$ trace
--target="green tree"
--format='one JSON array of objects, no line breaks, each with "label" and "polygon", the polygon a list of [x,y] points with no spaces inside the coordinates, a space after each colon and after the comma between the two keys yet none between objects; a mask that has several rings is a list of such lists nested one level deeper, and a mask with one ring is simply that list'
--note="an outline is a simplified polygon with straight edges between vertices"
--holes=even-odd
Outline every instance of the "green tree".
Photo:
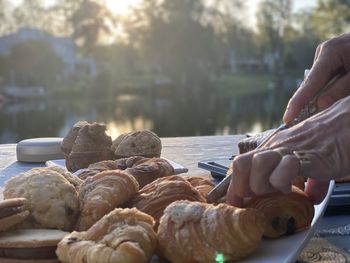
[{"label": "green tree", "polygon": [[313,24],[315,31],[320,38],[324,40],[338,35],[349,31],[350,29],[349,23],[350,23],[350,0],[319,0],[316,8],[313,13]]},{"label": "green tree", "polygon": [[274,71],[279,81],[282,79],[284,72],[284,66],[283,62],[285,45],[284,41],[286,33],[291,24],[292,4],[292,0],[265,0],[260,3],[257,14],[258,37],[263,53],[263,54],[271,56],[274,60]]},{"label": "green tree", "polygon": [[12,81],[11,78],[13,78],[17,85],[29,86],[34,85],[48,85],[54,83],[58,75],[62,74],[63,68],[63,63],[57,56],[53,50],[47,42],[39,41],[29,41],[21,43],[15,45],[11,48],[11,52],[8,58],[8,70],[10,75],[6,76],[8,81]]}]

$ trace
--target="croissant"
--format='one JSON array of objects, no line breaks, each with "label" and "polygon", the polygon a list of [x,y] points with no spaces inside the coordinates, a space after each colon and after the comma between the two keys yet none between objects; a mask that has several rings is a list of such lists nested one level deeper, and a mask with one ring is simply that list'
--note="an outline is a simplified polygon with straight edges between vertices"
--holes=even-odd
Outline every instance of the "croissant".
[{"label": "croissant", "polygon": [[251,254],[259,245],[264,231],[265,219],[261,212],[255,209],[243,209],[223,204],[216,206],[209,204],[197,202],[181,201],[176,201],[166,208],[160,222],[157,234],[158,238],[158,247],[162,255],[167,259],[173,263],[190,263],[194,262],[209,263],[216,262],[217,257],[222,258],[222,261],[232,261],[242,259]]},{"label": "croissant", "polygon": [[182,177],[185,178],[201,195],[206,199],[208,193],[214,188],[215,184],[210,180],[203,177],[197,176],[186,176]]},{"label": "croissant", "polygon": [[309,227],[312,221],[314,214],[314,208],[313,204],[304,192],[293,185],[292,192],[288,194],[284,194],[280,192],[276,192],[254,197],[244,206],[246,207],[255,208],[263,212],[267,220],[267,225],[264,234],[264,236],[271,238],[275,238],[301,231]]},{"label": "croissant", "polygon": [[[67,135],[67,140],[64,139],[61,146],[62,151],[64,151],[66,159],[66,165],[68,170],[74,172],[80,169],[88,167],[89,164],[98,162],[104,160],[113,159],[113,153],[111,147],[112,141],[110,136],[105,133],[107,127],[103,124],[95,123],[89,124],[85,124],[85,121],[74,126],[72,132]],[[69,150],[70,142],[74,137],[76,133],[77,129],[79,129],[78,133],[72,145],[70,152]],[[69,143],[67,141],[68,139]]]},{"label": "croissant", "polygon": [[93,176],[97,173],[104,170],[117,169],[124,170],[128,173],[135,177],[139,184],[140,188],[153,181],[158,178],[174,174],[174,169],[170,163],[166,160],[162,158],[146,158],[138,156],[133,157],[125,158],[112,161],[104,161],[90,165],[87,170],[82,172],[79,176],[82,180],[90,176]]},{"label": "croissant", "polygon": [[153,229],[154,221],[152,217],[135,209],[115,209],[97,222],[86,232],[73,232],[60,241],[56,252],[60,261],[64,263],[136,263],[144,263],[148,262],[155,250],[157,242],[156,234]]},{"label": "croissant", "polygon": [[158,228],[159,220],[163,214],[164,209],[173,202],[177,200],[185,200],[205,202],[205,198],[201,196],[197,190],[193,186],[180,176],[174,175],[157,179],[151,183],[142,188],[138,193],[128,204],[130,207],[135,207],[141,211],[146,213],[150,215],[155,219],[156,223],[155,227]]},{"label": "croissant", "polygon": [[86,230],[106,214],[127,201],[135,195],[139,189],[137,181],[130,175],[122,171],[116,170],[110,170],[99,173],[93,177],[90,177],[82,183],[79,190],[80,208],[80,216],[79,216],[76,228],[80,231]]}]

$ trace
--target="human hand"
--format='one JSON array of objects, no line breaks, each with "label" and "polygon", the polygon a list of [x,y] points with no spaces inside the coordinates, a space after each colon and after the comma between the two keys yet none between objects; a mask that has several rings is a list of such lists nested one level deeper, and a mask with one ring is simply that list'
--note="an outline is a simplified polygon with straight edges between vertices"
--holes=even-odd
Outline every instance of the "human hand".
[{"label": "human hand", "polygon": [[[350,173],[350,139],[349,135],[350,119],[350,96],[340,100],[329,108],[286,130],[281,131],[271,138],[263,148],[240,155],[235,158],[232,163],[232,168],[235,174],[232,178],[230,186],[227,193],[227,202],[236,206],[242,206],[242,198],[263,194],[275,191],[290,192],[293,179],[299,174],[309,179],[305,191],[312,201],[316,204],[321,202],[327,192],[329,180],[344,177]],[[303,152],[310,161],[310,164],[304,167],[300,167],[299,159],[293,154],[293,151]]]},{"label": "human hand", "polygon": [[287,123],[291,122],[298,114],[301,110],[325,85],[340,71],[345,71],[346,73],[331,84],[323,94],[318,99],[317,104],[320,109],[324,109],[332,105],[336,101],[349,95],[350,95],[350,32],[322,43],[317,48],[313,65],[308,75],[302,83],[299,89],[295,93],[289,102],[283,117],[283,121]]}]

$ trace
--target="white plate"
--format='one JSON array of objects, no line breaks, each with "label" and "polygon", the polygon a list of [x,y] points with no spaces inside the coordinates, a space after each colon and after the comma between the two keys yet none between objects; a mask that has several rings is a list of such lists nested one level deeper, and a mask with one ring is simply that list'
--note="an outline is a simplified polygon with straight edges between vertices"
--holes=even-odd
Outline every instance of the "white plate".
[{"label": "white plate", "polygon": [[[188,172],[188,169],[185,167],[171,160],[167,159],[163,157],[160,157],[166,160],[173,166],[175,175],[176,174],[179,174]],[[65,164],[65,160],[63,159],[58,159],[56,160],[51,160],[46,162],[46,165],[49,166],[56,165],[61,167],[66,168]],[[74,173],[74,175],[78,175],[79,174],[85,170],[87,169],[80,169]]]},{"label": "white plate", "polygon": [[302,250],[307,244],[307,243],[312,236],[314,232],[316,223],[322,216],[325,211],[328,202],[333,190],[334,186],[334,181],[331,181],[328,191],[327,195],[321,204],[315,206],[315,214],[311,226],[308,230],[288,236],[282,237],[274,240],[264,239],[258,249],[250,256],[245,260],[239,261],[246,263],[284,263],[295,262]]}]

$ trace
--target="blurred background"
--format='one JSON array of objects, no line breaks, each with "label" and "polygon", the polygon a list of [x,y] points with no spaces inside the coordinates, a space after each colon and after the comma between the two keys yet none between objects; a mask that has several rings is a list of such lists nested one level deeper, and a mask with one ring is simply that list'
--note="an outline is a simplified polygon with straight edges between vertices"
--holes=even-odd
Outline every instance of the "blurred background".
[{"label": "blurred background", "polygon": [[83,120],[105,122],[113,139],[124,132],[149,128],[162,137],[234,134],[266,130],[279,124],[289,98],[301,83],[305,69],[311,67],[316,47],[322,41],[348,31],[350,23],[350,0],[344,0],[132,0],[0,0],[0,143],[13,143],[26,138],[51,136],[64,136],[76,121]]}]

